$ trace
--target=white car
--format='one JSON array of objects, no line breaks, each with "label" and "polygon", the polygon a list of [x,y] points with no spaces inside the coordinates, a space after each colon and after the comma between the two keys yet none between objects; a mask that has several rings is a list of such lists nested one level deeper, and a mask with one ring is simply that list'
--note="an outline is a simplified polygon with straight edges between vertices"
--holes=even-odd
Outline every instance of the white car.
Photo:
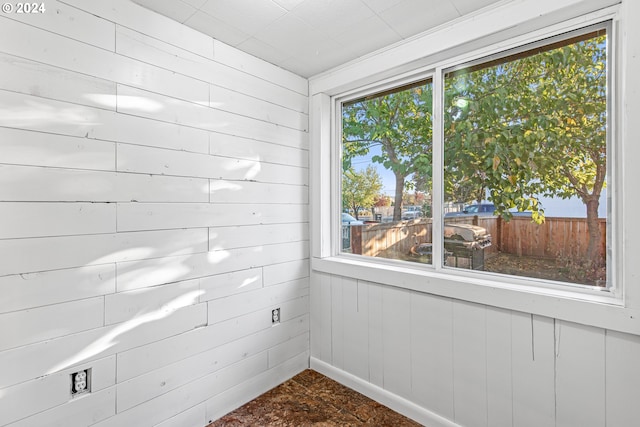
[{"label": "white car", "polygon": [[346,213],[342,213],[342,224],[343,226],[348,225],[363,225],[363,221],[359,220],[358,220],[352,216]]},{"label": "white car", "polygon": [[420,207],[418,206],[409,206],[404,209],[403,210],[401,217],[404,220],[410,220],[417,219],[422,217],[422,212]]}]

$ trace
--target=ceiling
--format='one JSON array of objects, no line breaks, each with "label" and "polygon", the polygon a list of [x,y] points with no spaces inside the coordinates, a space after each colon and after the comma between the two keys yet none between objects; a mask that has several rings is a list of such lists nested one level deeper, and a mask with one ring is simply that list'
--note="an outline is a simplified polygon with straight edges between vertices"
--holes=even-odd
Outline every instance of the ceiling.
[{"label": "ceiling", "polygon": [[334,67],[406,39],[482,8],[504,0],[132,0],[137,3],[232,46],[305,77],[310,77]]}]

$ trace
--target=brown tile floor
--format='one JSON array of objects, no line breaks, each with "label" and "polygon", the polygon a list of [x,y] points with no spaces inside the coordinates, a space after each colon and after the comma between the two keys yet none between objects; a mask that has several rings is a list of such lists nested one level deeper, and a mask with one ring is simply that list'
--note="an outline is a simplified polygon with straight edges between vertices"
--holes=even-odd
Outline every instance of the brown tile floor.
[{"label": "brown tile floor", "polygon": [[419,426],[421,425],[364,396],[312,370],[306,370],[291,379],[269,391],[206,427],[265,426],[293,426],[297,427],[312,426],[385,426],[402,427]]}]

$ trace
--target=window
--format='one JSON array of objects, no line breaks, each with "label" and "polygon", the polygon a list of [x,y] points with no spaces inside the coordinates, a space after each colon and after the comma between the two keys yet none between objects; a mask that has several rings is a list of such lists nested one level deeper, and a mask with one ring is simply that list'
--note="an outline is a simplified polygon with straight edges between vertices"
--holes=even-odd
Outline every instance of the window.
[{"label": "window", "polygon": [[[603,287],[611,286],[608,271],[611,237],[607,225],[611,190],[609,156],[609,107],[608,24],[600,24],[485,58],[440,70],[430,79],[340,100],[342,143],[342,252],[364,256],[409,261],[447,270],[471,270],[509,276],[520,276],[559,283]],[[434,164],[436,152],[443,153],[441,164]],[[434,139],[433,129],[443,129]],[[441,259],[434,259],[434,253],[442,254]],[[433,115],[435,104],[441,110]],[[434,95],[434,87],[443,89]]]},{"label": "window", "polygon": [[[342,103],[342,219],[343,251],[361,255],[427,263],[431,263],[431,240],[432,234],[431,207],[432,131],[433,87],[431,80],[423,80],[418,82]],[[356,219],[344,221],[350,214]]]}]

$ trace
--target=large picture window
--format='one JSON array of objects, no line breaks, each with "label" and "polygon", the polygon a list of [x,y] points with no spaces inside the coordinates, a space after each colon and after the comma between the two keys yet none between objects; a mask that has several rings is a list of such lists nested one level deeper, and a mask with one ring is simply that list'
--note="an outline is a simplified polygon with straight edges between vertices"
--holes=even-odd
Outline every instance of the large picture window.
[{"label": "large picture window", "polygon": [[[423,263],[438,269],[462,269],[569,284],[606,287],[611,285],[607,269],[611,238],[607,225],[611,187],[609,159],[609,77],[607,24],[602,24],[493,56],[444,69],[431,79],[341,102],[342,150],[342,253]],[[443,153],[441,164],[435,165],[433,152]],[[434,215],[442,227],[434,234]],[[433,128],[442,129],[442,135],[434,139]],[[440,260],[433,259],[434,253],[443,254]],[[434,95],[434,86],[442,89]]]}]

